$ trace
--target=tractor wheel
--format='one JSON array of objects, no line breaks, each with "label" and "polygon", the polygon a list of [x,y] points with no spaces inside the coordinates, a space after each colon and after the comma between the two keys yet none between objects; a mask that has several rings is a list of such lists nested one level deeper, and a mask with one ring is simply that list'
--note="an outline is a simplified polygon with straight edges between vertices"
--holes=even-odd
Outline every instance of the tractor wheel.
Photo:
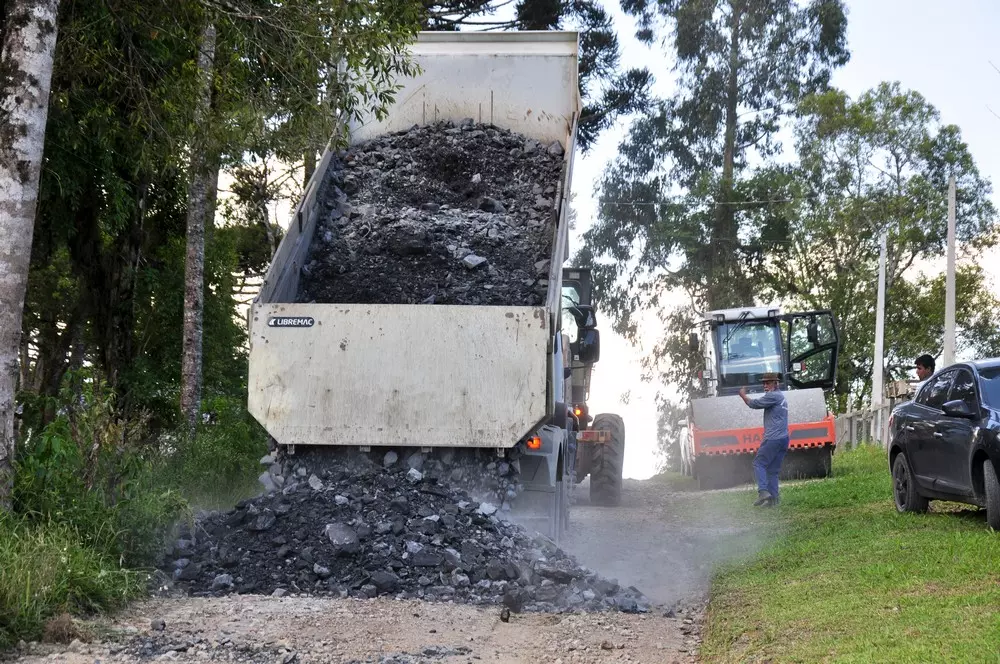
[{"label": "tractor wheel", "polygon": [[591,445],[590,490],[590,500],[592,504],[603,506],[617,506],[620,502],[621,496],[625,438],[624,423],[620,416],[612,414],[599,414],[594,418],[593,430],[607,430],[611,432],[611,441],[604,443]]}]

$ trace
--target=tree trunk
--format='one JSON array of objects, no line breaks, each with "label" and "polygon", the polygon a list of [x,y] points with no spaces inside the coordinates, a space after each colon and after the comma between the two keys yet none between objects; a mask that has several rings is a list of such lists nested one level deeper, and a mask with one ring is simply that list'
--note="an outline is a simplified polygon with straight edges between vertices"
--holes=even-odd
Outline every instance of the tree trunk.
[{"label": "tree trunk", "polygon": [[[101,225],[101,200],[100,183],[92,178],[81,190],[74,217],[76,237],[69,247],[74,271],[81,279],[82,316],[91,322],[96,359],[107,381],[115,390],[119,399],[118,404],[123,412],[127,411],[129,402],[126,374],[135,354],[135,295],[139,265],[143,251],[144,231],[143,226],[144,212],[141,204],[134,207],[127,226],[118,231],[108,247]],[[150,174],[141,171],[126,175],[141,198],[149,186]]]},{"label": "tree trunk", "polygon": [[39,182],[41,170],[51,80],[57,33],[58,0],[5,0],[3,7],[5,20],[0,48],[0,511],[9,509],[13,479],[15,386],[17,382],[23,307],[26,293]]},{"label": "tree trunk", "polygon": [[738,238],[735,209],[733,204],[735,148],[738,128],[737,119],[739,96],[739,59],[741,7],[739,2],[732,2],[732,23],[730,29],[729,77],[727,81],[723,168],[719,197],[717,201],[712,238],[710,283],[708,288],[710,309],[734,306],[750,306],[755,302],[743,301],[749,294],[745,284],[741,283],[737,252]]},{"label": "tree trunk", "polygon": [[316,153],[311,149],[306,151],[304,158],[304,168],[303,189],[307,186],[317,166],[317,162]]},{"label": "tree trunk", "polygon": [[70,368],[72,345],[78,334],[78,330],[82,327],[81,314],[82,307],[78,304],[66,322],[63,330],[57,333],[50,347],[45,349],[44,355],[40,349],[39,357],[45,357],[44,371],[40,372],[40,386],[37,394],[50,398],[46,400],[42,421],[43,426],[53,421],[57,415],[55,401],[60,393],[64,377]]},{"label": "tree trunk", "polygon": [[202,36],[198,56],[198,71],[200,79],[200,93],[194,113],[196,137],[193,146],[190,179],[188,190],[187,239],[180,408],[190,434],[194,433],[200,407],[202,376],[205,222],[213,197],[210,190],[217,175],[217,167],[213,170],[213,160],[206,155],[209,118],[211,107],[216,37],[214,22],[209,21]]}]

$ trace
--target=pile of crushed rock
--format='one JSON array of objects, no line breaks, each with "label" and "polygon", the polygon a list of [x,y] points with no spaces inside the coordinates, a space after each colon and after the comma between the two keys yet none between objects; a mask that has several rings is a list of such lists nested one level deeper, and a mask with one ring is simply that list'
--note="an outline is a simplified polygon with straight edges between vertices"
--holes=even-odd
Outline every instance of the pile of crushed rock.
[{"label": "pile of crushed rock", "polygon": [[321,212],[300,281],[299,302],[386,304],[455,304],[533,306],[544,302],[564,161],[563,147],[557,142],[547,146],[496,126],[476,123],[470,119],[457,124],[447,121],[382,136],[349,149],[331,160],[317,194]]},{"label": "pile of crushed rock", "polygon": [[234,510],[206,514],[180,537],[163,559],[161,569],[177,588],[197,597],[241,593],[281,596],[289,594],[366,598],[379,596],[484,604],[501,604],[513,611],[650,611],[650,602],[634,587],[625,588],[584,568],[547,538],[530,536],[524,528],[502,519],[503,509],[494,503],[476,500],[451,483],[453,469],[444,464],[419,464],[390,452],[377,464],[366,455],[308,466],[308,459],[262,460],[271,465],[270,476],[284,478],[265,494],[239,503]]}]

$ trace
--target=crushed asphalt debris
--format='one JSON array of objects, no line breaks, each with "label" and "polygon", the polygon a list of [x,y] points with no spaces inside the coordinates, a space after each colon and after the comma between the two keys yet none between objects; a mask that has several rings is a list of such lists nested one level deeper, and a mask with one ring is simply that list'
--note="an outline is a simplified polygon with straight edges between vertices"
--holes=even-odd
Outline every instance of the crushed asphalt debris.
[{"label": "crushed asphalt debris", "polygon": [[450,483],[451,472],[447,466],[397,457],[391,466],[357,453],[350,462],[329,460],[310,468],[306,458],[294,461],[264,458],[276,488],[254,499],[242,501],[231,511],[202,514],[192,529],[187,529],[164,556],[160,567],[165,587],[197,596],[219,596],[231,593],[260,594],[280,597],[292,594],[362,598],[393,596],[398,598],[499,605],[513,612],[568,612],[614,610],[632,613],[649,613],[652,605],[637,588],[626,588],[583,567],[545,537],[531,537],[523,527],[506,521],[495,504],[478,501]]},{"label": "crushed asphalt debris", "polygon": [[507,130],[467,120],[461,123],[441,122],[383,136],[350,148],[332,158],[317,193],[320,215],[301,274],[298,303],[443,304],[532,306],[544,303],[564,161],[561,144],[543,145]]}]

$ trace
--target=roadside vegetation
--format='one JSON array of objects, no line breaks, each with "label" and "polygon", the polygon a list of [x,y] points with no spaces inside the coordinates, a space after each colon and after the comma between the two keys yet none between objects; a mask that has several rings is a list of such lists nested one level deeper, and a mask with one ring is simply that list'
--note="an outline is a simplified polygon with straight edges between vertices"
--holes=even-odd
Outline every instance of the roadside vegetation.
[{"label": "roadside vegetation", "polygon": [[648,481],[668,486],[671,490],[678,491],[698,491],[698,481],[691,477],[676,471],[670,470],[665,470],[650,478]]},{"label": "roadside vegetation", "polygon": [[884,449],[864,445],[856,450],[836,453],[833,478],[784,485],[780,509],[755,512],[743,492],[718,497],[759,525],[768,543],[750,558],[724,566],[715,576],[704,636],[703,659],[710,662],[859,662],[996,661],[1000,616],[1000,534],[987,530],[983,511],[949,503],[932,502],[930,514],[901,516],[894,509]]},{"label": "roadside vegetation", "polygon": [[240,401],[220,398],[205,403],[217,417],[214,422],[200,425],[192,439],[150,430],[147,416],[121,417],[114,391],[89,371],[68,375],[66,391],[49,405],[54,419],[36,430],[30,426],[18,450],[11,514],[0,516],[0,651],[22,641],[73,636],[73,629],[51,629],[54,624],[67,622],[66,614],[77,615],[113,609],[145,593],[152,579],[153,564],[179,523],[190,518],[194,509],[229,505],[253,492],[257,462],[266,449],[266,435],[250,418]]}]

